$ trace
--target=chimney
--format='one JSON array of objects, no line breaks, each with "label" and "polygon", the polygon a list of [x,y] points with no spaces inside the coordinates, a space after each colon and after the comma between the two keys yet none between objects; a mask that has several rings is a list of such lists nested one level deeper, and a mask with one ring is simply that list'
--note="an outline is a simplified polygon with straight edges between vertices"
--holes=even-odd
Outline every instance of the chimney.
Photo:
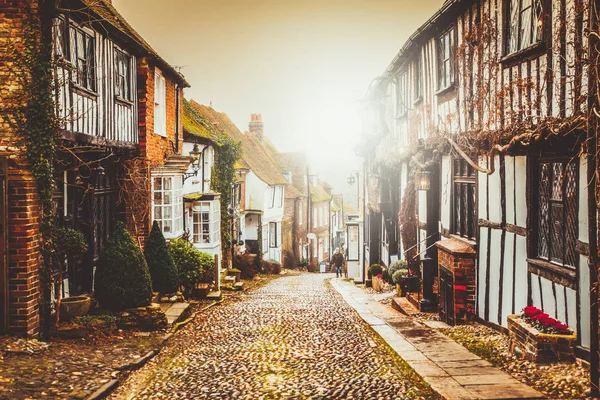
[{"label": "chimney", "polygon": [[261,142],[263,141],[263,137],[264,125],[262,121],[262,118],[261,114],[251,114],[251,119],[249,123],[249,131],[256,136],[259,140]]}]

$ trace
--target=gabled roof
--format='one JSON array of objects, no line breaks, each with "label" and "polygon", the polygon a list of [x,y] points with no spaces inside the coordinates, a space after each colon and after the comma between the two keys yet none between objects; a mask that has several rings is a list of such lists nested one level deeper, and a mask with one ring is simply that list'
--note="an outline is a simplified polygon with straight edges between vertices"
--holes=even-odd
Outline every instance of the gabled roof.
[{"label": "gabled roof", "polygon": [[[123,35],[138,48],[141,52],[146,54],[153,58],[161,68],[165,70],[177,80],[182,86],[186,87],[190,86],[183,76],[172,66],[164,60],[124,18],[109,1],[103,0],[63,0],[63,7],[75,10],[79,8],[77,3],[82,4],[99,17],[99,18],[93,22],[103,24],[107,23],[113,28]],[[90,16],[85,17],[91,20]]]},{"label": "gabled roof", "polygon": [[241,167],[246,166],[258,176],[258,178],[269,185],[287,185],[287,181],[280,173],[275,161],[263,146],[253,135],[243,134],[241,132],[225,113],[215,111],[212,107],[208,107],[191,100],[190,103],[191,107],[213,125],[217,130],[221,131],[235,141],[240,141],[242,146],[242,151],[241,160],[238,165]]}]

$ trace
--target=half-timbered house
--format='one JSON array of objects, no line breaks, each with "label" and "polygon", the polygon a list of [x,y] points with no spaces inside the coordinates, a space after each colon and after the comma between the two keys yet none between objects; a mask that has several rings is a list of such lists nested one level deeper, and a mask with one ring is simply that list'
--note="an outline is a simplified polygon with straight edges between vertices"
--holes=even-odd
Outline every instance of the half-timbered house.
[{"label": "half-timbered house", "polygon": [[[181,124],[179,114],[183,87],[189,86],[183,77],[153,50],[108,1],[69,0],[60,2],[33,2],[11,1],[0,4],[3,32],[10,32],[10,37],[0,40],[3,53],[0,74],[9,78],[9,83],[2,82],[2,90],[14,90],[10,67],[18,62],[18,56],[11,56],[10,46],[31,35],[40,38],[38,43],[50,47],[55,90],[53,98],[60,128],[54,168],[55,185],[53,203],[56,224],[73,228],[84,234],[88,249],[83,261],[54,276],[56,291],[63,296],[92,292],[95,265],[117,221],[124,221],[142,244],[151,222],[149,165],[162,166],[180,152]],[[16,136],[13,127],[3,118],[2,145],[6,150],[3,173],[3,189],[1,197],[2,247],[0,290],[3,300],[0,309],[1,330],[19,334],[33,335],[39,330],[40,278],[41,253],[38,214],[41,206],[35,183],[22,152],[13,150],[22,144]],[[178,160],[184,172],[190,160]],[[163,86],[154,84],[160,80]]]},{"label": "half-timbered house", "polygon": [[385,225],[388,198],[398,203],[388,215],[398,220],[399,252],[402,258],[414,246],[422,258],[433,259],[437,269],[422,265],[424,291],[429,270],[433,272],[441,317],[452,324],[469,313],[500,330],[507,325],[507,315],[517,313],[526,305],[534,305],[567,324],[578,334],[578,356],[588,357],[597,331],[597,313],[589,312],[595,301],[596,205],[594,180],[595,134],[589,123],[589,92],[595,83],[587,60],[597,57],[588,47],[590,25],[595,19],[588,2],[577,0],[493,0],[463,1],[450,0],[410,37],[382,75],[372,82],[366,107],[370,146],[363,146],[365,161],[367,263],[388,262],[383,243],[393,244]]}]

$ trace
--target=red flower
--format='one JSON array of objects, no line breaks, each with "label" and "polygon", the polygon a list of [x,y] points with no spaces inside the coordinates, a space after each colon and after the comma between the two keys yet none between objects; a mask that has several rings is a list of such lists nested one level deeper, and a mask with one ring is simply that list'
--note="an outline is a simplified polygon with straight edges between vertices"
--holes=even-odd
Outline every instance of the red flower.
[{"label": "red flower", "polygon": [[381,279],[382,277],[382,273],[378,274],[377,273],[377,277]]},{"label": "red flower", "polygon": [[523,309],[523,312],[525,316],[530,318],[535,315],[542,313],[542,311],[534,306],[528,306]]}]

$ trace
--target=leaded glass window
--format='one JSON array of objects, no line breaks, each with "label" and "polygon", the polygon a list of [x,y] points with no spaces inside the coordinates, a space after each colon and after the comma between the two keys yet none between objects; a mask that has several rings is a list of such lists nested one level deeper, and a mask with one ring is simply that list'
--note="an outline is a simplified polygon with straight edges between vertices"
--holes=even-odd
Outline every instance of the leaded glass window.
[{"label": "leaded glass window", "polygon": [[507,46],[506,53],[510,54],[527,48],[534,44],[542,41],[542,29],[543,25],[542,8],[541,0],[509,0],[508,7],[508,30]]},{"label": "leaded glass window", "polygon": [[577,257],[576,247],[578,223],[578,176],[577,163],[565,161],[542,161],[539,165],[538,230],[537,251],[537,257],[562,265],[573,268],[577,266]]},{"label": "leaded glass window", "polygon": [[477,226],[476,207],[477,203],[476,198],[476,171],[463,159],[454,159],[454,174],[453,178],[454,200],[453,233],[460,236],[470,239],[475,240],[477,231]]},{"label": "leaded glass window", "polygon": [[438,66],[437,70],[438,74],[438,90],[444,90],[454,84],[454,67],[453,63],[454,51],[454,41],[453,34],[454,30],[450,29],[437,38],[437,54]]}]

